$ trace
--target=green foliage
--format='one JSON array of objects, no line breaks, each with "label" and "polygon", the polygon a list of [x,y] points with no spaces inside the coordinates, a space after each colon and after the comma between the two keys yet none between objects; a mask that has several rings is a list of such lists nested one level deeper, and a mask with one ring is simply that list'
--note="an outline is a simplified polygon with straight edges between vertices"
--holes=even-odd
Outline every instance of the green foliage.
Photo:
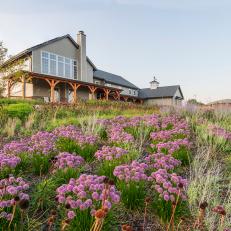
[{"label": "green foliage", "polygon": [[16,104],[9,104],[9,105],[5,107],[5,111],[6,110],[8,115],[11,117],[16,117],[22,120],[25,120],[28,115],[32,112],[33,108],[30,104],[24,103],[20,103]]},{"label": "green foliage", "polygon": [[75,179],[79,177],[80,174],[83,170],[83,168],[79,169],[73,168],[67,168],[63,169],[59,169],[54,172],[54,176],[53,176],[55,180],[58,184],[61,184],[68,183],[71,178],[75,178]]},{"label": "green foliage", "polygon": [[51,157],[50,155],[37,154],[33,154],[31,157],[31,162],[32,170],[34,174],[39,175],[48,173],[49,169],[51,165],[50,161]]},{"label": "green foliage", "polygon": [[94,221],[94,217],[92,217],[90,213],[90,209],[87,209],[83,211],[79,210],[81,209],[77,209],[75,210],[76,214],[75,218],[72,220],[68,229],[69,230],[75,230],[77,227],[77,230],[85,231],[89,231]]},{"label": "green foliage", "polygon": [[108,135],[106,129],[102,127],[99,131],[99,136],[101,140],[107,140],[108,139]]},{"label": "green foliage", "polygon": [[32,193],[32,199],[31,197],[33,211],[44,210],[48,209],[49,208],[54,208],[56,203],[54,199],[55,199],[56,192],[56,188],[60,186],[54,178],[49,178],[43,180],[36,185]]},{"label": "green foliage", "polygon": [[123,181],[117,181],[117,183],[116,184],[121,193],[121,199],[126,208],[131,210],[140,209],[144,206],[144,201],[146,193],[145,186],[145,182],[142,181],[136,182],[131,181],[127,183]]},{"label": "green foliage", "polygon": [[[169,222],[171,217],[172,211],[172,202],[170,201],[165,201],[163,198],[159,197],[157,193],[153,193],[152,196],[151,208],[154,213],[160,218],[161,222],[165,224]],[[174,222],[177,223],[181,217],[185,217],[183,218],[190,216],[189,208],[188,207],[187,202],[181,201],[179,201],[177,205],[174,217]]]},{"label": "green foliage", "polygon": [[99,146],[95,145],[85,144],[81,146],[75,141],[68,138],[59,138],[57,141],[56,145],[59,151],[64,152],[75,153],[83,157],[88,162],[93,160],[95,152],[97,151],[98,147]]},{"label": "green foliage", "polygon": [[176,150],[172,155],[175,159],[177,159],[181,161],[181,165],[184,166],[188,166],[190,162],[191,158],[192,159],[190,151],[184,146],[181,146],[180,149]]}]

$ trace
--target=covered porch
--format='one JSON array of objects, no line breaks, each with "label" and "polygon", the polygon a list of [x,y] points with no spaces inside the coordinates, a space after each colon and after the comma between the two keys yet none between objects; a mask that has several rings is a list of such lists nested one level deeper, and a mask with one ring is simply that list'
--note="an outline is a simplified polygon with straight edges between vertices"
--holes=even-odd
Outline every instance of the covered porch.
[{"label": "covered porch", "polygon": [[[37,73],[29,72],[24,71],[20,77],[15,78],[15,76],[8,77],[7,82],[7,97],[14,97],[11,93],[11,91],[15,84],[21,84],[21,90],[20,94],[15,97],[26,98],[43,98],[47,102],[56,103],[60,102],[65,103],[76,103],[80,100],[96,99],[111,100],[120,100],[120,94],[121,90],[117,88],[110,87],[91,83],[83,82],[71,79],[61,78],[55,76],[51,76]],[[27,89],[29,84],[32,85],[32,89]],[[32,92],[29,93],[28,94],[27,90]]]}]

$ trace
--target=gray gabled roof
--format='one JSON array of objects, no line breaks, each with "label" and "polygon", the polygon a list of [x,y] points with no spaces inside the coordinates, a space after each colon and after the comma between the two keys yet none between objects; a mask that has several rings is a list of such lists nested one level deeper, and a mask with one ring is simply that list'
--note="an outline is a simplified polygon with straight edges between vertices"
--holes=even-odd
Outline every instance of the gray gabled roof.
[{"label": "gray gabled roof", "polygon": [[178,89],[179,89],[180,92],[182,96],[182,100],[184,98],[180,87],[179,85],[175,85],[173,86],[157,87],[156,89],[152,89],[148,88],[140,89],[139,93],[139,97],[143,99],[149,99],[160,98],[164,98],[173,97]]},{"label": "gray gabled roof", "polygon": [[[58,37],[55,38],[42,43],[29,48],[25,50],[14,56],[13,56],[9,59],[2,65],[3,67],[11,63],[16,60],[21,58],[26,57],[26,56],[31,54],[31,52],[42,47],[50,44],[63,39],[67,37],[78,50],[79,46],[71,36],[72,35],[66,34],[66,35]],[[96,66],[93,64],[91,60],[87,57],[87,59],[88,63],[92,66],[94,70],[97,70]]]},{"label": "gray gabled roof", "polygon": [[134,89],[139,89],[139,88],[130,82],[125,79],[121,76],[117,75],[104,71],[100,70],[96,70],[95,72],[94,70],[94,75],[93,77],[98,79],[103,80],[108,83],[109,83],[126,87]]}]

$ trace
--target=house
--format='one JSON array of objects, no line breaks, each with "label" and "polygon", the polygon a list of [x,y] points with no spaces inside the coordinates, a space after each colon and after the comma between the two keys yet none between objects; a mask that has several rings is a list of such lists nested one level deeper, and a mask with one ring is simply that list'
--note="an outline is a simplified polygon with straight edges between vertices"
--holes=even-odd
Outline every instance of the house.
[{"label": "house", "polygon": [[223,100],[219,100],[211,102],[205,105],[204,108],[212,109],[225,110],[230,110],[231,108],[231,99],[221,99]]},{"label": "house", "polygon": [[184,97],[181,90],[180,85],[168,86],[159,87],[159,83],[154,76],[154,80],[150,82],[150,88],[146,88],[142,89],[139,90],[139,98],[143,100],[145,104],[150,105],[180,105]]},{"label": "house", "polygon": [[79,100],[98,99],[113,100],[117,100],[150,104],[174,104],[181,101],[183,97],[180,86],[162,87],[156,86],[157,80],[152,81],[150,89],[140,89],[136,86],[121,76],[117,75],[98,69],[86,54],[86,36],[83,31],[79,31],[77,35],[76,41],[69,35],[58,37],[27,49],[6,61],[1,67],[3,68],[14,66],[14,72],[6,73],[4,70],[1,76],[7,75],[7,88],[4,96],[16,98],[16,97],[29,98],[41,98],[48,102],[72,102],[76,103]]}]

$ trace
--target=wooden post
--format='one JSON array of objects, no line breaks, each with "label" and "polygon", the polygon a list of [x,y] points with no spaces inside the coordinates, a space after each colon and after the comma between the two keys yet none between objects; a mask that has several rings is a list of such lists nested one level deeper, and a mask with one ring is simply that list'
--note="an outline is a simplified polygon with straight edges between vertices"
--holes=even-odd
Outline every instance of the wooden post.
[{"label": "wooden post", "polygon": [[23,76],[21,77],[22,87],[22,98],[25,99],[25,89],[26,91],[25,86],[25,76]]},{"label": "wooden post", "polygon": [[11,88],[11,81],[12,80],[8,79],[7,84],[7,97],[10,98]]},{"label": "wooden post", "polygon": [[57,80],[51,79],[52,80],[48,79],[45,79],[48,83],[50,86],[51,92],[50,96],[51,100],[50,100],[53,104],[55,101],[55,94],[54,96],[55,91],[55,87],[60,81],[61,80]]},{"label": "wooden post", "polygon": [[120,101],[120,91],[116,91],[117,96],[117,100]]},{"label": "wooden post", "polygon": [[109,89],[105,89],[104,87],[105,97],[106,95],[106,99],[107,101],[109,97],[109,93],[112,91]]},{"label": "wooden post", "polygon": [[93,86],[88,86],[89,89],[91,94],[91,99],[95,99],[95,95],[94,94],[97,89],[97,87]]},{"label": "wooden post", "polygon": [[77,103],[77,90],[81,85],[82,84],[73,83],[69,82],[69,83],[71,86],[73,90],[73,99],[72,103],[75,103],[73,104]]},{"label": "wooden post", "polygon": [[125,96],[123,97],[126,103],[128,101],[128,97]]}]

